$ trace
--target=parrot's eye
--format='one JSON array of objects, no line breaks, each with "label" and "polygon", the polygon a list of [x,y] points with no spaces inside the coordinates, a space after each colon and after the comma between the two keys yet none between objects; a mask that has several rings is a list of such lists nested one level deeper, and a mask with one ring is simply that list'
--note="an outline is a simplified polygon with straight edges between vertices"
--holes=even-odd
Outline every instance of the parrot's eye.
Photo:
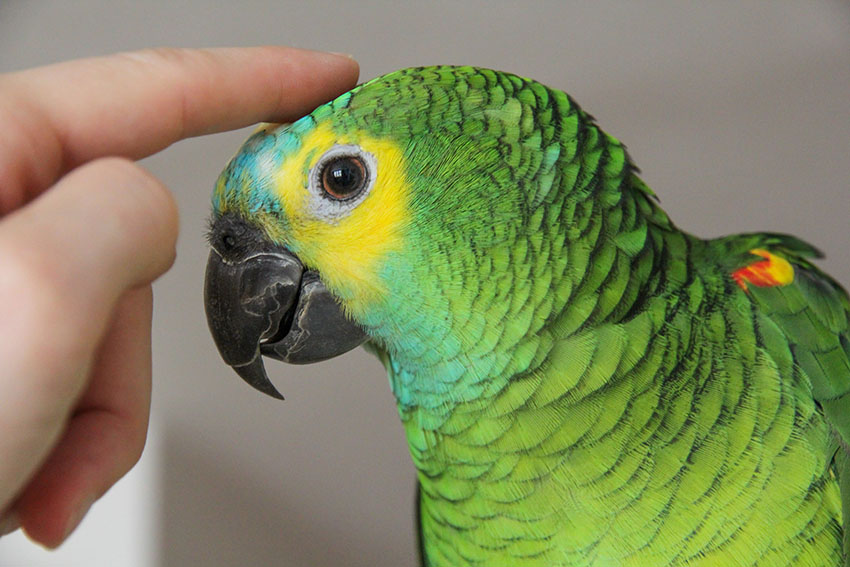
[{"label": "parrot's eye", "polygon": [[321,181],[323,189],[330,197],[341,200],[350,198],[358,194],[366,184],[368,177],[365,164],[357,156],[339,156],[330,160],[324,165],[321,175]]},{"label": "parrot's eye", "polygon": [[312,195],[311,206],[314,215],[327,221],[333,222],[351,213],[368,195],[375,183],[377,172],[377,161],[374,155],[357,145],[336,145],[321,155],[310,171],[308,189]]}]

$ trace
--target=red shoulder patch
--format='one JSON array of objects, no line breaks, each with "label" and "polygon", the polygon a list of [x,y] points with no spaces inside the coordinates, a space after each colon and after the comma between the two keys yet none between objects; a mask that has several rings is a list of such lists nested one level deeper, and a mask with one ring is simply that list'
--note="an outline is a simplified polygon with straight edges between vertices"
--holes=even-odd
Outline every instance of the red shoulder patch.
[{"label": "red shoulder patch", "polygon": [[794,278],[793,266],[786,260],[763,249],[751,249],[750,253],[764,258],[732,272],[731,276],[740,287],[746,291],[749,284],[759,287],[783,286],[792,283]]}]

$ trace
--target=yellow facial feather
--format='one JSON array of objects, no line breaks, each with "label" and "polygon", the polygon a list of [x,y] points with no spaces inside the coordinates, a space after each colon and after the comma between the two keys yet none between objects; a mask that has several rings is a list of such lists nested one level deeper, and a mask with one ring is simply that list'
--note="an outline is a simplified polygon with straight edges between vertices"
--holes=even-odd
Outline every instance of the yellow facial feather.
[{"label": "yellow facial feather", "polygon": [[[400,248],[404,227],[409,216],[408,207],[409,187],[404,171],[404,158],[401,149],[392,141],[375,138],[359,131],[338,134],[324,123],[304,136],[299,150],[285,159],[276,176],[274,190],[290,222],[288,233],[279,235],[285,242],[291,243],[304,263],[320,272],[327,286],[346,301],[346,307],[355,313],[365,309],[385,291],[378,273],[389,253]],[[317,198],[309,190],[310,172],[324,153],[338,145],[355,145],[372,154],[377,161],[374,184],[368,195],[347,215],[332,219],[316,217],[310,200]]]}]

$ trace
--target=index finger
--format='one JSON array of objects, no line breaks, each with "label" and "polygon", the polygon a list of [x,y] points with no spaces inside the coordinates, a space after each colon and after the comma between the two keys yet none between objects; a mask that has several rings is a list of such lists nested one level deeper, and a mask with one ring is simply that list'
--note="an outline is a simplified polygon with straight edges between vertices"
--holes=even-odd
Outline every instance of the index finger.
[{"label": "index finger", "polygon": [[359,66],[347,56],[282,47],[199,49],[157,49],[75,61],[0,76],[0,123],[4,124],[4,135],[0,141],[0,174],[6,194],[0,196],[0,212],[6,212],[38,194],[69,170],[89,160],[108,155],[139,159],[158,151],[183,138],[235,128],[262,121],[289,121],[354,86]]}]

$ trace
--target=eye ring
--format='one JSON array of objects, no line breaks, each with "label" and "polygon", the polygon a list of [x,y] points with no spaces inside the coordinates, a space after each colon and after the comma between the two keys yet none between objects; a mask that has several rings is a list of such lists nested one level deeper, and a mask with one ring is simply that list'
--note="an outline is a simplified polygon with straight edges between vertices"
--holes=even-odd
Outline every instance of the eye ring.
[{"label": "eye ring", "polygon": [[369,184],[369,174],[366,165],[359,156],[343,154],[332,158],[323,165],[319,177],[324,194],[332,199],[343,201],[355,198]]},{"label": "eye ring", "polygon": [[310,194],[310,209],[313,216],[328,222],[335,222],[348,215],[366,199],[374,187],[379,174],[377,157],[357,144],[342,144],[334,146],[321,155],[310,170],[307,188]]}]

